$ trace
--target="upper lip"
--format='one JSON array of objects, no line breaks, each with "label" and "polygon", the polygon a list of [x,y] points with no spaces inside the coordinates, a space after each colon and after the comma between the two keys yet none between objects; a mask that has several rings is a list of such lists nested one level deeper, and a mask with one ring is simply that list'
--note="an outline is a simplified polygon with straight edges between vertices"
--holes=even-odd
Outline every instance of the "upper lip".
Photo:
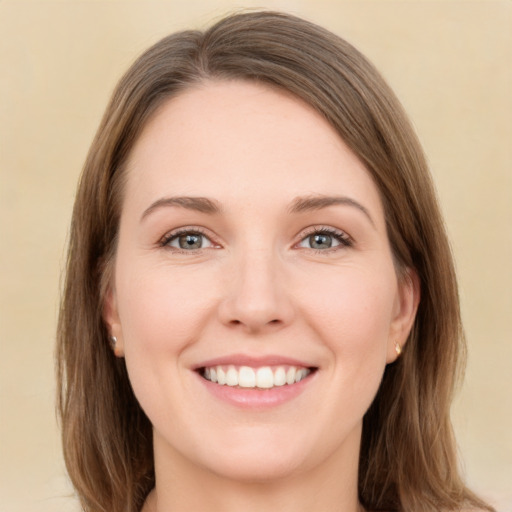
[{"label": "upper lip", "polygon": [[243,354],[232,354],[230,355],[222,356],[204,361],[194,366],[193,369],[197,370],[201,368],[230,365],[237,366],[247,366],[256,368],[266,366],[294,366],[308,368],[316,367],[309,363],[293,358],[285,356],[272,354],[263,356],[254,356]]}]

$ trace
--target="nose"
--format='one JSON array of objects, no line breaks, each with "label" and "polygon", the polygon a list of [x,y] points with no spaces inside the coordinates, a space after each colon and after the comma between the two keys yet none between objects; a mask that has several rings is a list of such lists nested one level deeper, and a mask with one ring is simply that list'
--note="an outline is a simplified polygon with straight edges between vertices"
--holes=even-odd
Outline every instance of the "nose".
[{"label": "nose", "polygon": [[222,323],[231,327],[235,327],[249,333],[277,330],[287,325],[293,320],[294,310],[286,283],[286,276],[275,255],[260,252],[250,257],[240,257],[230,270],[226,283],[226,292],[219,306],[219,316]]}]

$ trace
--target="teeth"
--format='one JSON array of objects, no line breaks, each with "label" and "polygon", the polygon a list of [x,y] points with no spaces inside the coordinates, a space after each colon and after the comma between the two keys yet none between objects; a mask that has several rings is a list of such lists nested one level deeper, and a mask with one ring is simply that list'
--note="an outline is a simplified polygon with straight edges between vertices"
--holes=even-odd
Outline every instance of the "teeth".
[{"label": "teeth", "polygon": [[308,376],[312,371],[306,368],[288,367],[281,366],[277,367],[264,366],[256,369],[246,366],[236,367],[230,364],[228,367],[218,366],[203,369],[203,377],[212,382],[233,387],[269,389],[277,386],[290,385],[299,382]]},{"label": "teeth", "polygon": [[226,374],[226,385],[231,386],[238,386],[239,381],[238,374],[237,370],[232,366],[230,366]]},{"label": "teeth", "polygon": [[226,384],[226,375],[223,369],[219,366],[216,370],[217,376],[217,381],[219,385],[223,385]]},{"label": "teeth", "polygon": [[256,375],[256,387],[260,388],[264,388],[266,389],[274,387],[274,376],[272,371],[270,367],[262,367],[257,370]]},{"label": "teeth", "polygon": [[275,370],[274,375],[274,386],[281,386],[285,384],[286,384],[286,373],[284,369],[285,368],[280,367]]},{"label": "teeth", "polygon": [[306,371],[305,369],[301,369],[297,371],[295,377],[295,382],[299,382],[301,380],[305,377],[305,373]]},{"label": "teeth", "polygon": [[240,368],[239,375],[239,386],[246,388],[252,388],[256,386],[256,375],[253,369],[249,367],[244,366]]},{"label": "teeth", "polygon": [[286,383],[289,385],[293,384],[295,382],[295,378],[296,370],[294,367],[290,367],[287,372],[286,375]]}]

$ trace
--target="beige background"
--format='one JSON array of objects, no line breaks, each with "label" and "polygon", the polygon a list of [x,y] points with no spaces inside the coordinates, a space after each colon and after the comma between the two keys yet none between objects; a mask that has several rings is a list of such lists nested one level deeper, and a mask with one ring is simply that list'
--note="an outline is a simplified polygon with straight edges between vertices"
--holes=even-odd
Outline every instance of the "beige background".
[{"label": "beige background", "polygon": [[429,156],[452,240],[460,278],[462,303],[470,350],[467,378],[455,404],[454,420],[469,482],[503,512],[512,512],[512,227],[512,1],[374,1],[298,0],[257,2],[192,0],[159,2],[140,1],[0,1],[0,388],[0,512],[77,511],[64,471],[54,410],[53,348],[59,286],[66,236],[76,181],[89,144],[114,83],[139,52],[167,33],[186,27],[201,27],[236,7],[251,6],[284,9],[319,22],[350,40],[372,59],[394,87],[412,117]]}]

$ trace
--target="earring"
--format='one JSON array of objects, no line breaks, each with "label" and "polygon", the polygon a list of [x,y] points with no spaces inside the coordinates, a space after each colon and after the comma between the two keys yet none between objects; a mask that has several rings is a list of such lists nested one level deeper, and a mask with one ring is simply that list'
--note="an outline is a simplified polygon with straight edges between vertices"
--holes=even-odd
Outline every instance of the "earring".
[{"label": "earring", "polygon": [[400,356],[402,352],[402,348],[400,344],[396,341],[395,342],[395,349],[397,356]]},{"label": "earring", "polygon": [[115,356],[118,357],[123,357],[123,355],[122,348],[117,345],[117,341],[118,341],[116,336],[109,336],[111,348],[113,351]]}]

